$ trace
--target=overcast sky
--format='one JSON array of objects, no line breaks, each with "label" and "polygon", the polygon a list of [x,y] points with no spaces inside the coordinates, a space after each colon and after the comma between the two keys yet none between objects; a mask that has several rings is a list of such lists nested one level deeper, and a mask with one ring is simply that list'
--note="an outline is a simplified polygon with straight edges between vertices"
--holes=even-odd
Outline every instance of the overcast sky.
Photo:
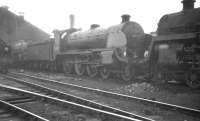
[{"label": "overcast sky", "polygon": [[[0,6],[4,5],[8,6],[10,10],[16,13],[24,12],[25,19],[47,32],[50,33],[54,29],[65,29],[69,27],[69,14],[75,14],[75,27],[85,29],[89,29],[90,24],[98,24],[103,28],[120,23],[121,21],[120,15],[125,14],[131,14],[131,20],[139,23],[144,29],[144,31],[148,33],[156,30],[158,21],[159,21],[160,17],[168,13],[179,12],[182,8],[181,0],[0,0]],[[195,7],[200,7],[200,0],[196,0]]]}]

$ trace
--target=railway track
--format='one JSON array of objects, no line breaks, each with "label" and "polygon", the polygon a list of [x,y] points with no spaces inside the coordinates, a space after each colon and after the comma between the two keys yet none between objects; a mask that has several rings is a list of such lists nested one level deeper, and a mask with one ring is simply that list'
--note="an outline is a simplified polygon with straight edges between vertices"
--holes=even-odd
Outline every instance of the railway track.
[{"label": "railway track", "polygon": [[[40,78],[34,76],[16,73],[9,74],[16,77],[12,79],[16,80],[20,80],[15,78],[23,78],[24,80],[31,79],[32,84],[29,82],[31,81],[20,81],[22,83],[30,85],[36,85],[33,87],[36,87],[40,85],[56,85],[60,88],[65,88],[69,90],[76,90],[83,92],[83,91],[90,92],[90,94],[94,93],[100,95],[117,99],[124,100],[131,102],[136,102],[137,104],[142,103],[146,104],[144,105],[154,107],[151,109],[155,110],[155,108],[159,108],[159,110],[163,109],[168,111],[172,111],[176,116],[180,115],[181,116],[185,118],[185,115],[187,115],[193,118],[194,117],[195,117],[194,120],[199,120],[199,117],[200,111],[195,109],[188,108],[180,106],[174,105],[169,104],[156,101],[149,100],[135,97],[119,94],[101,90],[97,89],[94,89],[71,84],[62,83],[55,80],[51,80],[43,78],[40,77]],[[57,90],[53,90],[52,89],[55,87],[50,87],[51,89],[51,91],[53,91],[54,95],[63,95],[61,96],[66,98],[64,99],[75,99],[77,103],[78,102],[83,104],[95,106],[98,105],[97,107],[100,107],[104,110],[108,108],[108,106],[102,105],[93,101],[87,100],[83,98],[78,97],[71,94],[69,94],[63,93]],[[126,113],[127,116],[137,117],[137,118],[141,116],[137,115],[133,115],[132,113],[125,111],[120,110],[115,108],[110,109],[114,111],[114,112],[118,112],[122,114]],[[47,91],[50,89],[44,89]],[[148,109],[146,112],[148,113]],[[42,88],[44,87],[39,87]]]},{"label": "railway track", "polygon": [[0,110],[0,117],[1,121],[49,121],[49,120],[39,116],[30,112],[19,107],[14,105],[12,102],[8,102],[3,100],[0,100],[1,109]]},{"label": "railway track", "polygon": [[[40,95],[35,94],[29,91],[24,90],[5,85],[0,84],[0,104],[1,108],[0,119],[2,121],[56,121],[66,121],[67,117],[62,117],[58,114],[61,113],[62,113],[63,105],[58,105],[61,104],[57,102],[51,103],[49,103],[55,101],[53,100],[52,100],[48,97],[45,98]],[[64,109],[63,111],[70,110],[65,108]],[[55,114],[54,113],[55,111],[59,113]],[[71,120],[69,121],[73,121],[75,120]],[[81,117],[76,117],[79,118]],[[53,111],[52,109],[53,107]]]},{"label": "railway track", "polygon": [[[137,115],[134,115],[130,113],[123,111],[118,110],[110,107],[106,107],[103,105],[96,104],[94,103],[88,102],[85,100],[80,100],[79,98],[71,98],[69,96],[67,98],[66,96],[65,94],[57,91],[57,92],[54,91],[43,87],[38,85],[38,86],[26,83],[26,87],[19,87],[24,89],[23,90],[23,95],[27,95],[27,93],[32,93],[32,96],[39,98],[43,100],[48,100],[47,102],[55,102],[59,104],[59,105],[66,106],[73,108],[75,108],[75,110],[86,112],[93,115],[101,118],[101,120],[109,120],[122,121],[120,120],[127,121],[152,121],[154,120],[150,119]],[[8,88],[12,88],[12,92],[16,92],[16,90],[21,90],[23,89],[19,89],[12,87],[8,86],[4,89],[8,90]],[[30,89],[30,86],[38,91],[35,91],[31,90],[31,92],[26,90]],[[8,80],[8,78],[13,80],[17,78],[15,78],[7,76],[5,76]],[[81,101],[83,101],[85,102],[80,104]],[[70,98],[71,99],[65,99],[68,98]],[[18,79],[17,79],[18,81],[20,80]],[[2,89],[1,86],[0,88]],[[23,84],[25,84],[24,82]]]}]

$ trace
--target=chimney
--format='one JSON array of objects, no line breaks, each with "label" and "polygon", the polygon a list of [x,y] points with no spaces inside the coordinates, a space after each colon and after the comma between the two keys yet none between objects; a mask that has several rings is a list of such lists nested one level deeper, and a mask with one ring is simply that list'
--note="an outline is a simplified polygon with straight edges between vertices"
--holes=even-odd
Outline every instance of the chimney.
[{"label": "chimney", "polygon": [[193,0],[184,0],[182,1],[183,5],[183,11],[188,10],[194,9],[194,3],[197,1]]},{"label": "chimney", "polygon": [[95,29],[101,26],[97,24],[92,24],[90,27],[90,29]]},{"label": "chimney", "polygon": [[129,22],[131,16],[127,14],[125,14],[121,16],[122,20],[121,24],[122,23]]},{"label": "chimney", "polygon": [[74,28],[74,24],[75,18],[73,14],[72,14],[69,16],[70,20],[70,28]]}]

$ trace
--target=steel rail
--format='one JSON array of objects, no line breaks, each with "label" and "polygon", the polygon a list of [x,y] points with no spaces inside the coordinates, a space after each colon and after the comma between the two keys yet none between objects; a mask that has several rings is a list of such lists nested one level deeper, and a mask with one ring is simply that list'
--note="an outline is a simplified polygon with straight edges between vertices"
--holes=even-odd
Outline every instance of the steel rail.
[{"label": "steel rail", "polygon": [[[13,91],[11,92],[19,92],[23,94],[24,95],[32,95],[33,97],[40,98],[43,100],[50,100],[50,102],[54,102],[54,103],[56,102],[61,105],[69,106],[73,108],[77,108],[81,109],[79,111],[93,112],[94,113],[104,115],[109,118],[112,117],[110,118],[114,117],[112,118],[122,119],[126,121],[152,121],[154,120],[150,119],[134,116],[136,118],[131,117],[131,114],[129,114],[130,116],[123,115],[123,113],[126,114],[126,112],[122,112],[122,114],[115,113],[113,110],[101,110],[100,108],[96,108],[80,104],[70,101],[68,101],[58,98],[59,94],[56,95],[58,96],[52,96],[52,93],[44,94],[33,92],[28,91],[13,87],[0,84],[0,89],[11,90]],[[119,111],[118,112],[121,110],[115,110],[116,112]],[[45,92],[47,92],[51,91],[49,90],[47,91]],[[98,106],[102,106],[104,105],[100,105]],[[108,109],[110,108],[108,107],[107,107]],[[56,91],[55,93],[57,93]],[[44,88],[43,89],[44,91]]]},{"label": "steel rail", "polygon": [[26,118],[24,119],[30,119],[32,121],[49,121],[49,120],[39,116],[35,114],[21,108],[5,101],[1,100],[0,101],[1,108],[4,107],[2,108],[7,108],[5,109],[9,111],[6,113],[12,112],[10,113],[14,113],[16,114],[14,115],[19,114],[19,116],[20,116],[24,115],[22,116]]},{"label": "steel rail", "polygon": [[46,87],[30,82],[25,81],[21,79],[19,79],[12,77],[4,75],[4,77],[8,78],[13,80],[31,87],[36,88],[40,90],[45,91],[47,93],[51,93],[51,95],[56,95],[54,96],[59,97],[63,99],[69,100],[74,102],[74,101],[78,103],[83,105],[87,105],[97,109],[104,110],[116,113],[120,115],[122,115],[130,117],[139,119],[145,121],[153,121],[153,119],[147,118],[146,117],[135,114],[125,111],[112,107],[98,103],[97,103],[93,101],[89,100],[76,96],[66,93],[58,91],[58,90],[47,88],[49,87]]},{"label": "steel rail", "polygon": [[73,84],[60,82],[52,79],[48,79],[41,77],[34,76],[26,74],[16,73],[10,73],[12,74],[24,76],[35,79],[43,81],[47,81],[58,84],[67,86],[72,88],[76,88],[84,90],[91,91],[95,93],[102,93],[100,94],[110,96],[117,97],[123,99],[128,99],[126,100],[133,101],[142,102],[148,104],[154,105],[160,107],[171,110],[174,110],[188,114],[186,113],[188,113],[192,115],[197,116],[199,117],[200,115],[200,110],[195,109],[187,107],[171,104],[157,101],[156,101],[143,98],[121,94],[109,91],[102,90],[98,89],[91,88]]}]

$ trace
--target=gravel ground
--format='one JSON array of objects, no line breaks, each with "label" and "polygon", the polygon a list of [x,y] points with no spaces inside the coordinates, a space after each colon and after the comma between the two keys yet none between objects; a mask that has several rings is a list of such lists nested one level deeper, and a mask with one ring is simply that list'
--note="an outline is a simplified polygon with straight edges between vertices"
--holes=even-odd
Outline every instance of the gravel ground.
[{"label": "gravel ground", "polygon": [[[59,91],[68,93],[80,97],[97,102],[101,104],[107,105],[120,109],[140,115],[154,119],[158,121],[174,121],[191,120],[196,121],[200,120],[198,118],[194,118],[190,116],[185,115],[175,111],[160,110],[160,108],[153,107],[150,105],[145,105],[137,102],[133,102],[121,99],[110,97],[99,95],[97,94],[71,88],[67,88],[64,86],[60,86],[54,85],[47,83],[42,82],[26,78],[22,78],[27,81],[31,81],[32,83],[36,83],[40,85],[42,85],[49,88],[59,90]],[[175,117],[177,118],[174,118]]]},{"label": "gravel ground", "polygon": [[136,83],[128,85],[113,89],[114,92],[117,92],[129,95],[140,97],[163,102],[174,104],[183,106],[198,109],[200,109],[200,90],[193,90],[189,88],[184,85],[168,84],[156,84],[141,82],[143,83]]},{"label": "gravel ground", "polygon": [[150,99],[164,102],[179,105],[197,109],[200,109],[200,90],[195,90],[191,89],[185,85],[181,84],[170,84],[156,83],[156,84],[148,82],[140,82],[136,81],[128,82],[123,83],[118,80],[111,79],[107,80],[103,80],[98,78],[93,78],[93,79],[85,77],[81,77],[67,76],[67,78],[64,74],[58,73],[40,73],[26,72],[24,73],[31,74],[36,74],[37,76],[46,77],[64,82],[70,83],[83,86],[105,90],[107,90],[115,92],[129,95],[134,96]]},{"label": "gravel ground", "polygon": [[78,121],[82,118],[84,118],[84,120],[89,121],[101,121],[100,119],[94,118],[88,115],[79,114],[78,111],[70,110],[72,109],[67,109],[61,106],[51,104],[47,103],[39,102],[40,103],[36,102],[38,103],[33,102],[35,103],[28,103],[21,105],[17,105],[36,114],[40,114],[40,116],[44,117],[50,120],[51,121]]}]

